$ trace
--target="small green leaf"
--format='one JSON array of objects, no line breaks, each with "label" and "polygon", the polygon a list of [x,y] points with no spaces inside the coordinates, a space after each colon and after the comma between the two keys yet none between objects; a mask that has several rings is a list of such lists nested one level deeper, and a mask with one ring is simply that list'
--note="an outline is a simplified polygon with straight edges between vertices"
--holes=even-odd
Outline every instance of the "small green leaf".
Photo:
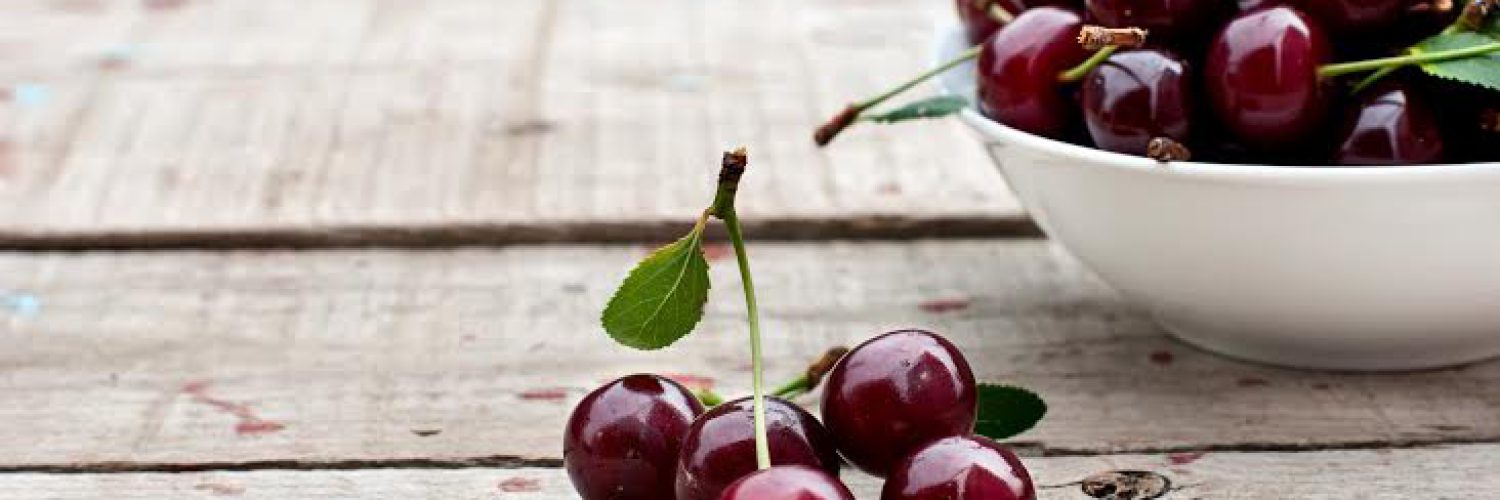
[{"label": "small green leaf", "polygon": [[867,120],[883,123],[891,123],[915,119],[943,117],[958,112],[967,106],[967,101],[961,97],[948,95],[933,97],[914,102],[888,112],[881,114],[869,116]]},{"label": "small green leaf", "polygon": [[1039,396],[1028,390],[1013,386],[990,384],[979,384],[977,420],[974,433],[998,440],[1005,439],[1019,434],[1035,426],[1047,412],[1047,406]]},{"label": "small green leaf", "polygon": [[690,333],[702,317],[709,287],[708,264],[702,252],[702,235],[700,226],[678,241],[654,251],[633,269],[606,306],[602,316],[603,326],[610,336],[623,345],[642,350],[653,350],[665,347]]},{"label": "small green leaf", "polygon": [[[1434,76],[1486,87],[1495,90],[1500,90],[1500,52],[1493,52],[1484,55],[1422,64],[1421,69]],[[1431,37],[1418,44],[1411,49],[1415,53],[1424,53],[1460,49],[1496,43],[1496,38],[1473,32],[1459,32]]]}]

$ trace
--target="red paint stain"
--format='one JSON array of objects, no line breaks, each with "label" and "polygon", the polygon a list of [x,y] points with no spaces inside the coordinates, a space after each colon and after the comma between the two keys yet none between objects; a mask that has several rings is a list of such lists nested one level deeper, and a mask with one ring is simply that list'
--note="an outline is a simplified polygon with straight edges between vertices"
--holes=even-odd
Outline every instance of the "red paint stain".
[{"label": "red paint stain", "polygon": [[185,6],[188,0],[142,0],[142,4],[147,10],[164,11],[173,10]]},{"label": "red paint stain", "polygon": [[542,388],[540,389],[532,389],[520,392],[518,395],[521,399],[531,401],[559,401],[565,399],[567,395],[566,389],[558,388]]},{"label": "red paint stain", "polygon": [[899,185],[895,183],[884,183],[877,190],[877,194],[888,195],[896,195],[901,193],[901,189]]},{"label": "red paint stain", "polygon": [[0,87],[0,101],[8,102],[12,100],[14,96],[14,91],[9,87]]},{"label": "red paint stain", "polygon": [[950,299],[939,299],[922,302],[919,307],[922,311],[935,314],[939,314],[963,310],[968,308],[971,304],[970,299],[964,298],[954,298]]},{"label": "red paint stain", "polygon": [[1188,452],[1184,453],[1177,453],[1169,454],[1167,458],[1172,465],[1186,465],[1194,462],[1203,457],[1206,454],[1202,452]]},{"label": "red paint stain", "polygon": [[1269,381],[1261,378],[1253,377],[1243,377],[1236,380],[1236,385],[1243,388],[1256,387],[1261,387],[1270,385]]},{"label": "red paint stain", "polygon": [[722,259],[731,255],[733,251],[731,246],[723,243],[709,243],[702,246],[705,259],[709,261],[717,261]]},{"label": "red paint stain", "polygon": [[235,416],[238,420],[234,428],[237,435],[256,435],[277,432],[285,428],[285,424],[260,418],[248,404],[232,402],[209,395],[206,390],[212,385],[210,381],[205,380],[189,381],[183,385],[181,392],[190,395],[195,402],[212,407],[222,412]]},{"label": "red paint stain", "polygon": [[1149,357],[1150,361],[1154,364],[1161,365],[1168,365],[1172,364],[1176,357],[1171,352],[1163,350],[1159,350],[1151,353]]},{"label": "red paint stain", "polygon": [[690,374],[672,373],[662,374],[662,375],[679,383],[691,390],[710,390],[714,388],[716,381],[714,378]]},{"label": "red paint stain", "polygon": [[461,337],[462,341],[466,342],[470,342],[475,341],[477,337],[473,334],[466,334]]},{"label": "red paint stain", "polygon": [[104,56],[98,61],[97,66],[100,70],[110,71],[123,69],[129,64],[129,60],[126,56],[112,54]]},{"label": "red paint stain", "polygon": [[194,490],[206,491],[216,495],[223,495],[227,496],[244,494],[245,488],[237,485],[214,483],[201,483],[194,486]]},{"label": "red paint stain", "polygon": [[499,490],[506,492],[536,492],[541,491],[541,486],[539,480],[519,477],[513,477],[499,482]]}]

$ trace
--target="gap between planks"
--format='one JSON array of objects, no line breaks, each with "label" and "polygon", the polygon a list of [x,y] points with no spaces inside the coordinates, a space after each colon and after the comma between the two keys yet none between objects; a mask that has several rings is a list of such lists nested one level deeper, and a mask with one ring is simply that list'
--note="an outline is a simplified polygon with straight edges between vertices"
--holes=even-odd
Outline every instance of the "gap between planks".
[{"label": "gap between planks", "polygon": [[[1500,477],[1492,472],[1500,445],[1476,445],[1414,450],[1329,451],[1302,453],[1199,453],[1162,456],[1137,454],[1027,459],[1026,464],[1037,486],[1040,500],[1080,500],[1091,498],[1080,491],[1080,480],[1099,473],[1120,470],[1147,471],[1167,478],[1171,485],[1165,498],[1261,499],[1274,498],[1323,499],[1478,499],[1500,489]],[[217,471],[169,474],[151,473],[63,475],[53,474],[0,474],[0,500],[113,498],[122,500],[227,496],[245,499],[403,498],[407,499],[576,498],[566,474],[558,468],[473,468],[460,470],[390,469],[318,471]],[[846,468],[841,476],[858,498],[879,498],[881,480]]]}]

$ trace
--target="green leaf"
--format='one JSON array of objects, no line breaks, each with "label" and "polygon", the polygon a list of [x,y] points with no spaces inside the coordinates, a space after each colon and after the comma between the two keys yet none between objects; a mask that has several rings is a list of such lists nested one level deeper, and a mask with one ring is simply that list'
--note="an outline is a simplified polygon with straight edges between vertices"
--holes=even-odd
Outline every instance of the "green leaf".
[{"label": "green leaf", "polygon": [[1035,426],[1047,412],[1047,406],[1039,396],[1028,390],[1013,386],[990,384],[978,384],[978,407],[975,433],[997,440],[1005,439],[1019,434]]},{"label": "green leaf", "polygon": [[[1430,75],[1481,86],[1500,91],[1500,52],[1493,52],[1484,55],[1422,64],[1421,68]],[[1411,48],[1414,53],[1426,53],[1467,48],[1482,45],[1496,43],[1496,39],[1474,32],[1459,32],[1431,37]]]},{"label": "green leaf", "polygon": [[891,123],[915,119],[934,118],[946,116],[958,112],[967,106],[967,101],[961,97],[948,95],[933,97],[910,103],[894,110],[881,114],[869,116],[867,120],[883,123]]},{"label": "green leaf", "polygon": [[602,315],[603,326],[610,336],[623,345],[642,350],[653,350],[665,347],[690,333],[702,317],[709,287],[708,264],[702,252],[702,230],[700,226],[684,237],[655,251],[643,260],[632,270],[608,303]]}]

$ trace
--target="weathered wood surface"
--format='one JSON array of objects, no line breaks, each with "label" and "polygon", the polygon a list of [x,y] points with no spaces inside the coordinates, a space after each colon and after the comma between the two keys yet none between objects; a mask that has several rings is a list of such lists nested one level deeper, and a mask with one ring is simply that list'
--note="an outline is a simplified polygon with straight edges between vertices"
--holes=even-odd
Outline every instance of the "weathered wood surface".
[{"label": "weathered wood surface", "polygon": [[[1426,449],[1333,451],[1292,453],[1213,453],[1202,455],[1110,455],[1086,457],[1031,458],[1025,461],[1041,487],[1039,498],[1046,500],[1088,500],[1076,482],[1097,473],[1125,469],[1151,471],[1169,478],[1174,487],[1164,499],[1388,499],[1461,500],[1487,498],[1500,488],[1500,476],[1493,473],[1500,451],[1500,445],[1463,445]],[[570,499],[575,497],[565,473],[557,468],[380,469],[328,471],[270,470],[240,472],[79,474],[10,474],[0,477],[0,500],[35,500],[224,498],[281,500],[286,499]],[[842,476],[859,498],[878,499],[881,485],[879,479],[846,470]]]},{"label": "weathered wood surface", "polygon": [[[433,464],[556,464],[563,422],[573,402],[602,381],[636,371],[670,372],[712,378],[724,394],[744,393],[747,378],[739,286],[724,247],[710,246],[716,286],[700,333],[664,351],[642,354],[617,347],[599,329],[597,315],[615,280],[648,249],[644,246],[541,246],[488,250],[0,254],[0,283],[12,307],[0,311],[0,450],[0,468],[118,468],[146,470],[285,463],[347,466],[364,461],[417,461]],[[1500,441],[1500,362],[1411,374],[1367,375],[1305,373],[1234,362],[1175,343],[1046,242],[990,240],[906,243],[756,244],[752,246],[764,311],[770,379],[791,376],[814,353],[833,344],[849,344],[895,327],[926,326],[945,333],[968,352],[981,378],[1022,384],[1040,391],[1053,407],[1050,417],[1018,443],[1029,454],[1355,448]]]},{"label": "weathered wood surface", "polygon": [[741,203],[763,238],[1034,232],[977,143],[957,122],[864,128],[824,152],[810,145],[811,128],[846,101],[877,90],[924,66],[931,27],[952,15],[946,2],[869,1],[591,0],[157,0],[151,1],[57,0],[8,3],[0,22],[0,73],[10,82],[0,93],[0,248],[211,245],[217,246],[639,240],[674,233],[706,204],[720,150],[740,144],[750,146],[755,170],[745,185],[760,194]]}]

